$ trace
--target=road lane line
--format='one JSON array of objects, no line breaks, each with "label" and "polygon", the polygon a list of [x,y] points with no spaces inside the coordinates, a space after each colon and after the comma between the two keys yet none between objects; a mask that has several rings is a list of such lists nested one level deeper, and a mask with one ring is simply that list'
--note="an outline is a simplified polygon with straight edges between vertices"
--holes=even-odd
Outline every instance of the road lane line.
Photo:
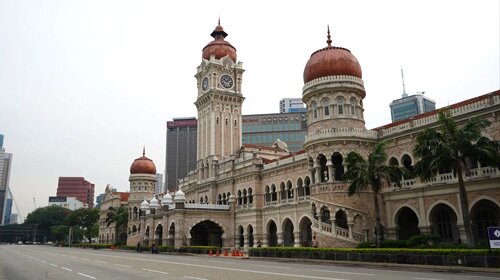
[{"label": "road lane line", "polygon": [[262,265],[254,265],[257,266],[261,267],[274,268],[280,268],[289,269],[289,267],[278,266]]},{"label": "road lane line", "polygon": [[442,280],[444,279],[429,278],[423,278],[415,277],[412,279],[421,280]]},{"label": "road lane line", "polygon": [[71,269],[64,267],[60,267],[63,269],[69,271],[73,271]]},{"label": "road lane line", "polygon": [[57,265],[52,263],[49,263],[49,265],[56,267],[57,267]]},{"label": "road lane line", "polygon": [[89,259],[85,258],[81,258],[82,260],[89,261]]},{"label": "road lane line", "polygon": [[164,274],[168,274],[169,273],[155,270],[147,269],[143,268],[143,270],[152,272]]},{"label": "road lane line", "polygon": [[219,263],[232,264],[236,264],[236,263],[228,261],[223,261],[211,260],[208,262]]},{"label": "road lane line", "polygon": [[46,261],[40,260],[40,262],[47,264],[47,262]]},{"label": "road lane line", "polygon": [[198,280],[209,280],[204,278],[199,278],[195,277],[183,276],[186,278]]},{"label": "road lane line", "polygon": [[132,266],[120,264],[113,264],[117,266],[118,266],[131,268]]},{"label": "road lane line", "polygon": [[95,260],[95,262],[104,263],[109,263],[105,261]]},{"label": "road lane line", "polygon": [[78,274],[92,279],[97,279],[95,277],[81,273],[76,273]]},{"label": "road lane line", "polygon": [[468,276],[474,278],[478,278],[493,279],[498,279],[498,277],[494,277],[482,276]]},{"label": "road lane line", "polygon": [[347,274],[357,275],[368,276],[375,276],[375,274],[360,273],[350,272],[346,272],[331,270],[320,270],[316,269],[313,271],[326,272],[331,273],[336,274],[334,273]]},{"label": "road lane line", "polygon": [[71,256],[71,258],[77,259],[79,257]]}]

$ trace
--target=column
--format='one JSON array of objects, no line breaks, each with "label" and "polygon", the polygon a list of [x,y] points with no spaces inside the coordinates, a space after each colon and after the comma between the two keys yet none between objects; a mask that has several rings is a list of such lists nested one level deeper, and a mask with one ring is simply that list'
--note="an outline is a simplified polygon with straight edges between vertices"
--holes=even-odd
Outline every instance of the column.
[{"label": "column", "polygon": [[282,246],[283,244],[283,232],[277,232],[277,244],[278,246]]},{"label": "column", "polygon": [[329,174],[328,182],[329,182],[333,183],[335,178],[334,169],[333,165],[330,159],[329,159],[326,164],[328,168],[328,176]]},{"label": "column", "polygon": [[353,228],[354,223],[350,222],[352,223],[348,223],[349,238],[352,239],[354,239],[353,234],[352,228]]},{"label": "column", "polygon": [[315,171],[315,181],[319,183],[321,182],[321,175],[320,177],[321,168],[319,164],[315,163],[314,167]]},{"label": "column", "polygon": [[300,232],[294,232],[294,247],[301,247],[302,245],[300,243]]},{"label": "column", "polygon": [[244,234],[243,237],[244,235],[244,244],[243,249],[244,247],[245,251],[248,251],[249,245],[248,234]]}]

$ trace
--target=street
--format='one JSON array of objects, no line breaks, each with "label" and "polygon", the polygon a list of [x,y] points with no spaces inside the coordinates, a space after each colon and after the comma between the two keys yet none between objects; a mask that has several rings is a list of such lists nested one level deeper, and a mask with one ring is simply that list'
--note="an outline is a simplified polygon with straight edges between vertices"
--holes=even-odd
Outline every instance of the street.
[{"label": "street", "polygon": [[378,279],[397,280],[401,279],[416,280],[442,280],[499,279],[499,274],[492,273],[454,272],[446,272],[417,270],[405,268],[374,268],[321,263],[306,263],[284,262],[272,260],[244,259],[225,257],[219,257],[152,254],[145,252],[138,254],[133,251],[119,251],[72,248],[65,248],[30,245],[0,245],[0,279],[10,280],[37,279],[75,279],[79,280],[98,279],[165,279],[202,280],[219,279],[223,280],[270,279],[312,279],[335,280],[369,280]]}]

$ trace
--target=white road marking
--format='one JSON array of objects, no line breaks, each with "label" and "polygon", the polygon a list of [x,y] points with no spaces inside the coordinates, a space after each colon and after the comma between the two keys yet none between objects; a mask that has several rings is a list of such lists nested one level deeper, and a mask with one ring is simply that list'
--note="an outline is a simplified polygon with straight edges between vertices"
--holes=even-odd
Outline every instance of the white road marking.
[{"label": "white road marking", "polygon": [[204,278],[199,278],[195,277],[183,276],[186,278],[198,280],[208,280]]},{"label": "white road marking", "polygon": [[58,266],[52,263],[49,263],[49,265],[56,267]]},{"label": "white road marking", "polygon": [[360,273],[350,272],[346,272],[331,270],[319,270],[315,269],[314,271],[325,272],[333,273],[333,274],[337,273],[344,274],[361,275],[366,276],[375,276],[375,274]]},{"label": "white road marking", "polygon": [[81,273],[76,273],[78,274],[92,279],[97,279],[95,277]]},{"label": "white road marking", "polygon": [[276,268],[282,268],[289,269],[289,267],[277,266],[263,265],[254,265],[257,266],[261,267]]},{"label": "white road marking", "polygon": [[124,267],[128,267],[128,268],[132,267],[132,266],[120,264],[115,264],[113,265]]},{"label": "white road marking", "polygon": [[208,262],[219,263],[232,264],[236,264],[234,262],[226,261],[221,261],[211,260]]},{"label": "white road marking", "polygon": [[482,276],[470,276],[468,277],[478,278],[493,279],[497,279],[498,280],[498,277],[494,277]]},{"label": "white road marking", "polygon": [[71,269],[64,267],[60,267],[63,269],[69,271],[73,271]]},{"label": "white road marking", "polygon": [[443,279],[429,278],[421,278],[415,277],[412,279],[421,280],[441,280]]},{"label": "white road marking", "polygon": [[89,259],[85,258],[81,258],[82,260],[89,261]]},{"label": "white road marking", "polygon": [[143,270],[152,272],[164,274],[168,274],[169,273],[155,270],[147,269],[143,268]]},{"label": "white road marking", "polygon": [[46,264],[48,262],[41,260],[39,261]]},{"label": "white road marking", "polygon": [[71,258],[77,259],[79,257],[71,256]]},{"label": "white road marking", "polygon": [[95,262],[103,263],[107,263],[109,262],[97,260]]}]

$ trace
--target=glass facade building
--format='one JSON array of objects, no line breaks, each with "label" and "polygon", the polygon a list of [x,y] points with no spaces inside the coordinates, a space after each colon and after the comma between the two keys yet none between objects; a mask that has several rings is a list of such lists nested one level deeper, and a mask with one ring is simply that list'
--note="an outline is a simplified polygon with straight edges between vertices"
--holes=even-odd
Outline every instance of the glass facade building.
[{"label": "glass facade building", "polygon": [[242,115],[242,144],[253,144],[261,146],[271,146],[278,139],[286,143],[290,152],[295,152],[303,149],[304,140],[307,133],[307,125],[305,113],[297,113],[260,114],[256,115]]},{"label": "glass facade building", "polygon": [[390,105],[392,122],[394,122],[412,117],[416,115],[435,110],[436,106],[435,101],[427,97],[422,94],[415,94],[417,95],[403,96],[402,98],[392,101]]}]

